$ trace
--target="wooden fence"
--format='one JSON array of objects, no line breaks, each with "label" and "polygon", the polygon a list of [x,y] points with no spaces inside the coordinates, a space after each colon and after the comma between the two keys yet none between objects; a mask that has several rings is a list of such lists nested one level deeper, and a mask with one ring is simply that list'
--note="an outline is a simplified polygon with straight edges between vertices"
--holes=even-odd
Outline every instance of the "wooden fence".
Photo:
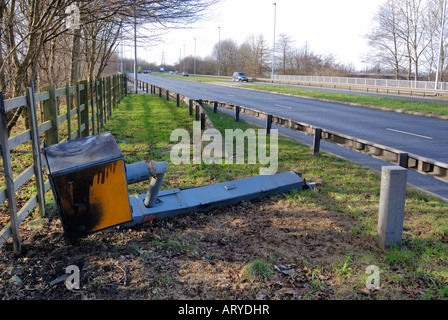
[{"label": "wooden fence", "polygon": [[[33,83],[27,90],[26,96],[5,100],[0,91],[0,139],[3,164],[5,186],[0,191],[0,204],[8,209],[9,219],[0,232],[0,248],[12,235],[14,251],[20,253],[21,245],[19,226],[35,208],[39,217],[45,217],[45,194],[50,188],[50,182],[44,179],[45,174],[43,170],[40,149],[42,139],[46,146],[99,133],[117,105],[127,94],[127,79],[125,75],[115,75],[91,81],[80,81],[74,86],[67,85],[63,88],[58,89],[53,85],[41,89],[39,93],[35,93]],[[6,112],[15,110],[24,106],[28,110],[29,129],[8,137],[6,127]],[[33,164],[24,169],[17,169],[12,159],[12,150],[23,145],[31,146],[33,157]],[[17,191],[31,181],[37,191],[19,208],[17,204]],[[40,110],[38,114],[38,105]]]}]

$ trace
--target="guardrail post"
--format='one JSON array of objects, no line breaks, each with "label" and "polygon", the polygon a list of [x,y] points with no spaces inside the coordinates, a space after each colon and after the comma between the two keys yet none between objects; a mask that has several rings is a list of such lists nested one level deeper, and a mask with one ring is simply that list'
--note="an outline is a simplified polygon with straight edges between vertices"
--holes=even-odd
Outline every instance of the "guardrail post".
[{"label": "guardrail post", "polygon": [[238,122],[239,122],[240,108],[240,106],[235,106],[235,121]]},{"label": "guardrail post", "polygon": [[266,135],[270,135],[271,130],[272,126],[272,119],[273,117],[270,113],[267,117],[266,126]]},{"label": "guardrail post", "polygon": [[195,106],[195,120],[198,121],[200,120],[200,106],[201,105],[197,104]]},{"label": "guardrail post", "polygon": [[322,129],[318,128],[315,128],[314,131],[313,149],[313,155],[319,155],[320,151],[320,143],[321,139]]},{"label": "guardrail post", "polygon": [[378,235],[377,240],[380,247],[384,249],[387,247],[394,245],[400,245],[402,241],[402,236],[405,204],[407,179],[407,169],[395,166],[383,166],[382,171],[379,213],[378,222]]},{"label": "guardrail post", "polygon": [[408,157],[409,159],[408,153],[400,153],[399,156],[399,166],[407,169],[408,167]]},{"label": "guardrail post", "polygon": [[193,100],[191,99],[189,99],[189,115],[192,116],[193,114]]},{"label": "guardrail post", "polygon": [[[8,207],[9,214],[10,218],[10,228],[13,239],[13,248],[15,253],[20,253],[21,249],[21,243],[19,231],[19,226],[17,214],[17,205],[15,195],[14,179],[12,169],[12,165],[10,155],[9,143],[7,133],[7,124],[6,113],[2,91],[0,93],[0,139],[4,170],[5,182],[7,191]],[[5,241],[6,241],[7,237],[4,237]]]},{"label": "guardrail post", "polygon": [[205,113],[203,112],[201,112],[200,116],[201,126],[201,130],[205,130]]},{"label": "guardrail post", "polygon": [[216,101],[214,101],[214,111],[213,111],[216,115],[218,107],[218,102]]},{"label": "guardrail post", "polygon": [[169,101],[170,99],[169,94],[170,96],[170,94],[169,90],[166,90],[166,100]]},{"label": "guardrail post", "polygon": [[176,95],[176,106],[179,107],[180,107],[180,95],[178,92]]}]

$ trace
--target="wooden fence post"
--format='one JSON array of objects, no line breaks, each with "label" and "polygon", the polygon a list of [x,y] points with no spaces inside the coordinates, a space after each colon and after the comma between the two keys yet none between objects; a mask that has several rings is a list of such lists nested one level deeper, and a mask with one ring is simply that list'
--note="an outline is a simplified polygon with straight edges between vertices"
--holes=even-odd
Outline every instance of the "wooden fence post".
[{"label": "wooden fence post", "polygon": [[21,249],[21,242],[19,232],[19,227],[17,213],[17,205],[15,195],[14,179],[13,176],[8,137],[7,132],[7,124],[6,113],[2,91],[0,93],[0,139],[4,170],[5,181],[7,192],[8,205],[8,209],[10,217],[10,228],[13,239],[13,248],[15,253],[20,253]]},{"label": "wooden fence post", "polygon": [[48,91],[50,96],[48,100],[43,101],[43,111],[44,121],[52,121],[52,128],[45,132],[45,142],[47,146],[59,143],[59,132],[57,119],[58,117],[57,108],[56,85],[52,85],[42,89],[42,91]]},{"label": "wooden fence post", "polygon": [[108,117],[110,117],[112,110],[112,93],[111,84],[111,80],[110,76],[106,78],[107,94],[107,102],[106,107],[107,105],[107,111]]},{"label": "wooden fence post", "polygon": [[70,86],[69,82],[66,82],[66,98],[67,112],[66,114],[67,118],[67,122],[68,136],[67,140],[70,141],[71,139],[72,132],[71,127],[71,102]]},{"label": "wooden fence post", "polygon": [[28,112],[30,119],[30,128],[32,151],[33,155],[34,171],[36,181],[37,199],[37,208],[38,216],[42,218],[45,217],[45,188],[43,175],[42,162],[40,150],[40,144],[38,128],[38,124],[35,101],[35,95],[34,82],[35,81],[31,80],[31,87],[27,89],[27,100]]},{"label": "wooden fence post", "polygon": [[96,126],[95,122],[97,118],[97,116],[95,110],[95,103],[94,94],[93,83],[93,79],[91,79],[89,84],[88,84],[90,92],[90,102],[92,118],[92,134],[95,134],[96,130]]},{"label": "wooden fence post", "polygon": [[79,121],[80,119],[81,127],[84,123],[85,127],[80,134],[80,137],[84,137],[89,135],[90,129],[89,124],[89,120],[88,89],[88,82],[85,80],[80,82],[80,85],[82,85],[84,89],[80,91],[80,106],[84,105],[83,109],[80,113],[81,118],[77,120]]},{"label": "wooden fence post", "polygon": [[113,110],[115,110],[117,106],[117,79],[116,75],[113,75],[112,78],[112,82],[113,90],[112,88],[113,96]]},{"label": "wooden fence post", "polygon": [[125,74],[124,77],[124,91],[125,89],[124,94],[126,98],[128,94],[128,78]]},{"label": "wooden fence post", "polygon": [[104,78],[103,76],[100,80],[100,84],[101,100],[101,111],[103,116],[103,120],[106,124],[107,120],[107,116],[105,111],[106,105],[105,97],[106,93],[105,86]]},{"label": "wooden fence post", "polygon": [[81,112],[81,95],[80,84],[79,80],[76,84],[76,92],[77,110],[77,117],[78,131],[77,138],[80,138],[82,133]]},{"label": "wooden fence post", "polygon": [[101,129],[104,127],[105,119],[104,120],[103,103],[103,95],[102,78],[100,78],[97,82],[97,104],[99,112],[98,118],[99,116],[99,122]]}]

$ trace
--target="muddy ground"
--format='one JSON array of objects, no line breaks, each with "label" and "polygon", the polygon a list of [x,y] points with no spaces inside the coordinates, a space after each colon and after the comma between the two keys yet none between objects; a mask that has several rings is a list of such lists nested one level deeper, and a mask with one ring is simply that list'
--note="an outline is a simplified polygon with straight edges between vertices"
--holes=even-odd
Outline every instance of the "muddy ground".
[{"label": "muddy ground", "polygon": [[[341,277],[334,268],[327,268],[347,258],[347,253],[356,250],[374,252],[378,250],[373,239],[367,241],[351,234],[353,219],[343,214],[292,204],[281,196],[271,199],[258,200],[212,211],[161,220],[130,228],[113,228],[70,243],[65,241],[62,227],[57,215],[45,218],[41,226],[29,226],[26,222],[21,230],[23,249],[20,255],[12,253],[12,243],[7,243],[0,251],[0,299],[214,299],[341,299],[371,299],[375,293],[369,292],[362,283],[349,285],[350,277]],[[68,291],[64,281],[51,285],[52,281],[65,274],[65,268],[75,264],[80,270],[80,289]],[[261,270],[251,274],[246,271],[254,260],[266,262],[266,274]]]}]

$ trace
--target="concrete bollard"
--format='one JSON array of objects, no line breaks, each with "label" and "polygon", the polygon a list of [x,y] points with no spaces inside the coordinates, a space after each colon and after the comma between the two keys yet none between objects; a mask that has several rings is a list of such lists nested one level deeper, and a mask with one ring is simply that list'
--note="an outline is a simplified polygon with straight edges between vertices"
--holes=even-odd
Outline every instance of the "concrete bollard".
[{"label": "concrete bollard", "polygon": [[382,171],[379,213],[378,222],[378,236],[377,238],[378,244],[382,249],[394,245],[401,245],[402,241],[402,236],[405,204],[407,179],[407,169],[395,166],[383,166]]}]

